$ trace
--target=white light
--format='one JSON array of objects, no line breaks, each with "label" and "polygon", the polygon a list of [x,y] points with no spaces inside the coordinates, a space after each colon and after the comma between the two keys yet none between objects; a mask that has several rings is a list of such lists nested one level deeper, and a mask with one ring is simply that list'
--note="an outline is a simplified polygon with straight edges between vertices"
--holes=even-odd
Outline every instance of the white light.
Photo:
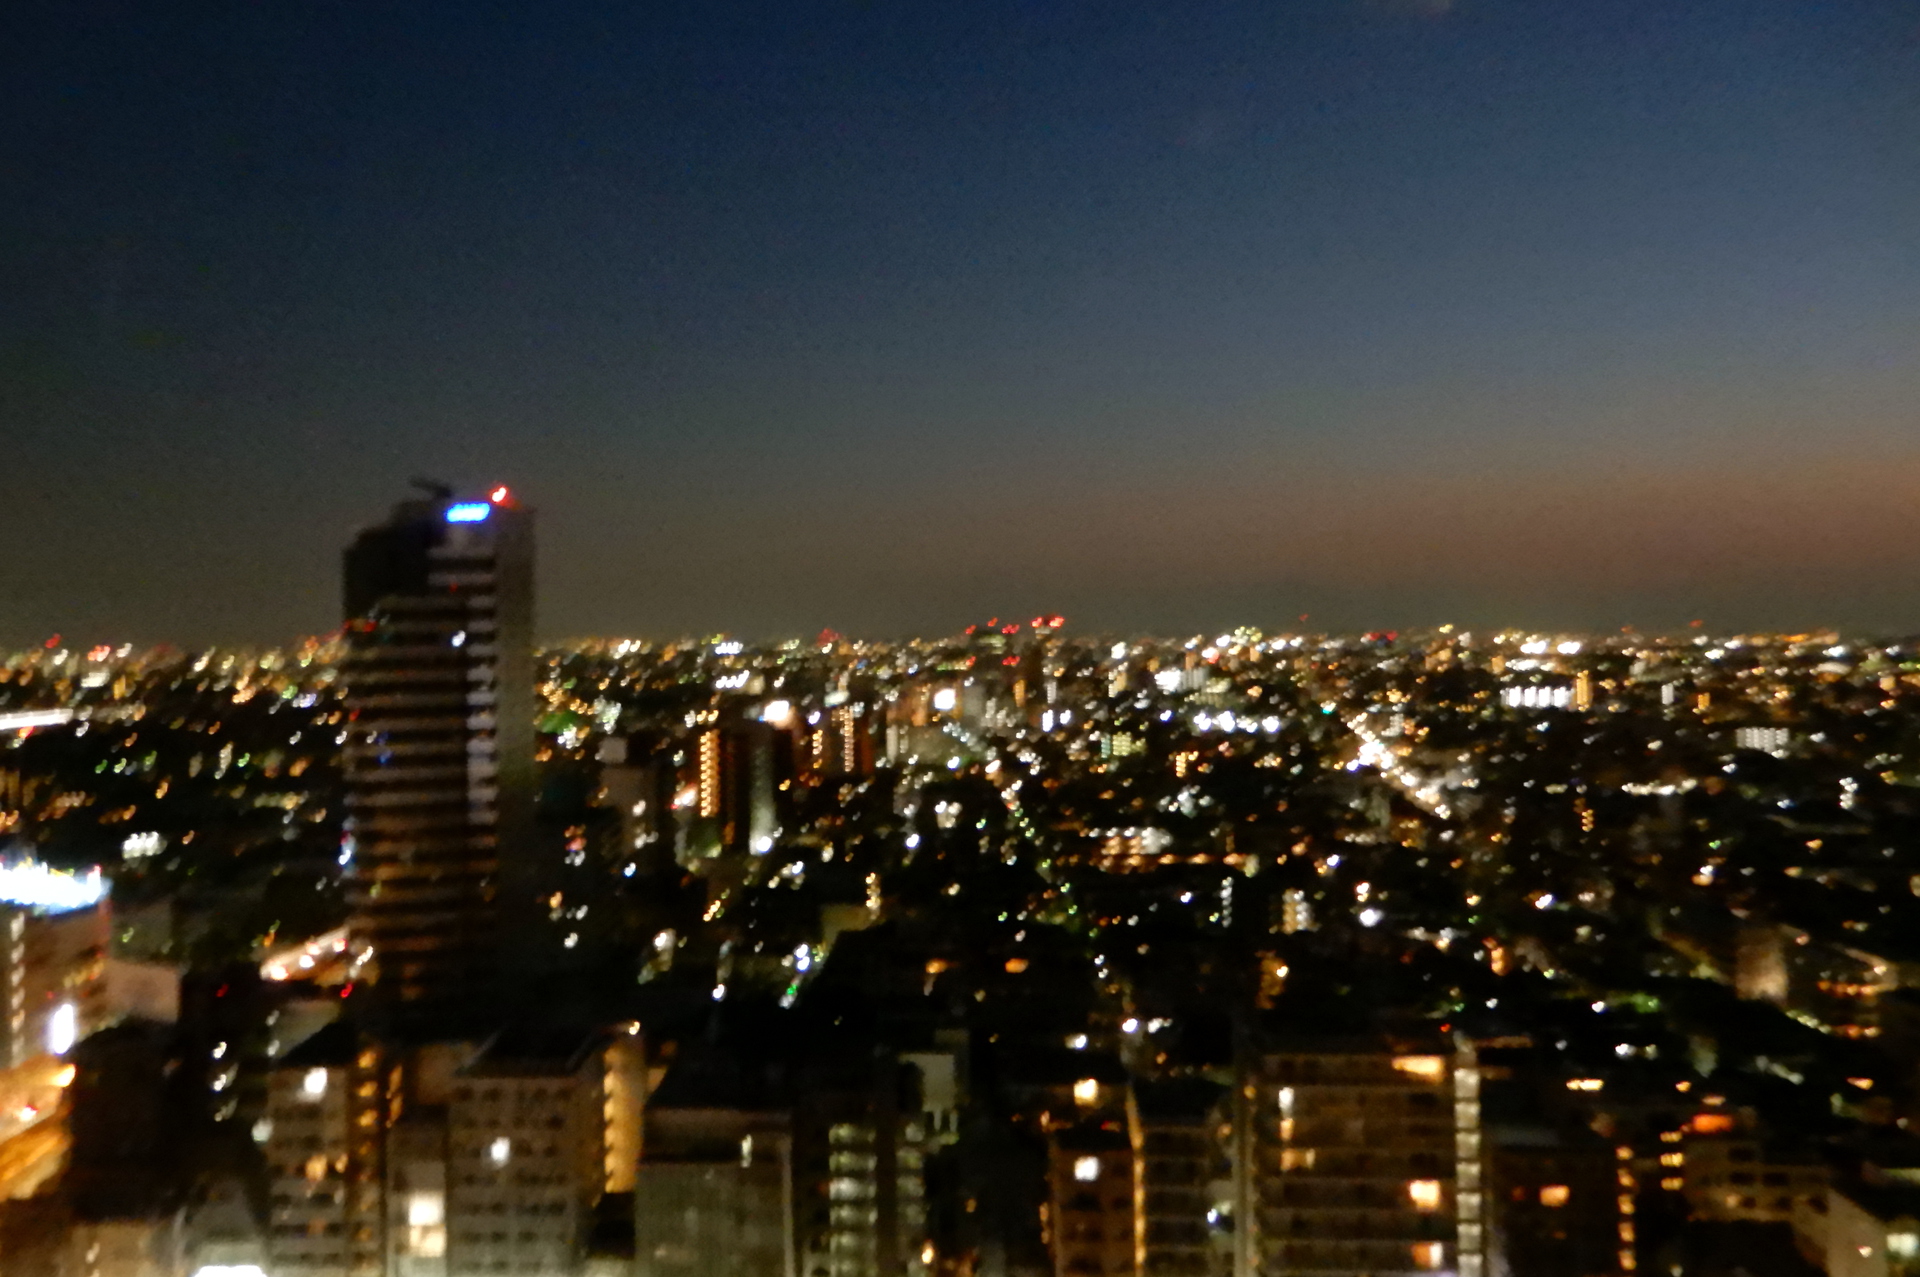
[{"label": "white light", "polygon": [[64,912],[92,906],[105,897],[108,887],[98,868],[92,868],[84,878],[31,860],[0,865],[0,902],[57,912]]},{"label": "white light", "polygon": [[1128,1018],[1120,1024],[1123,1032],[1130,1034],[1136,1033],[1139,1029],[1139,1022],[1137,1018]]},{"label": "white light", "polygon": [[467,640],[467,634],[464,630],[454,633],[450,640],[451,647],[460,648],[464,646]]},{"label": "white light", "polygon": [[193,1277],[266,1277],[264,1270],[255,1265],[204,1265],[195,1270]]},{"label": "white light", "polygon": [[308,1069],[302,1080],[302,1094],[309,1099],[317,1100],[325,1095],[328,1085],[328,1071],[322,1067]]},{"label": "white light", "polygon": [[72,1002],[58,1004],[48,1019],[45,1031],[45,1042],[48,1053],[58,1056],[66,1054],[75,1044],[78,1039],[78,1020],[77,1009]]},{"label": "white light", "polygon": [[1098,1180],[1100,1172],[1100,1159],[1096,1156],[1083,1156],[1076,1159],[1073,1166],[1074,1179],[1079,1182],[1093,1182]]},{"label": "white light", "polygon": [[444,1221],[444,1200],[442,1192],[430,1190],[420,1191],[410,1192],[407,1207],[407,1221],[410,1226],[418,1227],[441,1225]]},{"label": "white light", "polygon": [[1366,908],[1359,913],[1358,918],[1362,925],[1370,928],[1378,924],[1384,916],[1381,910],[1374,908]]},{"label": "white light", "polygon": [[72,721],[75,716],[73,709],[50,709],[42,710],[19,711],[0,715],[0,731],[14,731],[49,726],[56,726]]},{"label": "white light", "polygon": [[508,1162],[511,1152],[511,1141],[508,1137],[503,1136],[493,1139],[488,1148],[488,1158],[496,1166],[503,1166]]},{"label": "white light", "polygon": [[1552,907],[1555,902],[1555,897],[1550,893],[1544,893],[1535,899],[1534,904],[1535,908],[1539,910],[1546,910]]},{"label": "white light", "polygon": [[123,840],[122,849],[123,858],[131,860],[151,857],[160,853],[167,843],[164,836],[156,832],[142,832],[129,835]]},{"label": "white light", "polygon": [[713,651],[715,655],[724,656],[731,656],[740,655],[744,650],[743,642],[736,641],[722,641],[713,645]]},{"label": "white light", "polygon": [[952,688],[943,688],[935,691],[932,698],[932,706],[935,711],[942,712],[950,712],[957,706],[957,691]]},{"label": "white light", "polygon": [[761,712],[761,721],[773,725],[780,726],[790,722],[793,716],[792,704],[786,700],[774,700],[767,703]]}]

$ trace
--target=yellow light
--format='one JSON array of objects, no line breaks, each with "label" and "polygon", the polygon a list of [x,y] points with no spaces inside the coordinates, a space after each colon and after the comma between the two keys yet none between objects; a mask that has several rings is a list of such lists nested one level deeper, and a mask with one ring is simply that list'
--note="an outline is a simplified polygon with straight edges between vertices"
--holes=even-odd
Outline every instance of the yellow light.
[{"label": "yellow light", "polygon": [[1560,1184],[1544,1185],[1539,1189],[1539,1202],[1543,1207],[1554,1208],[1565,1207],[1570,1197],[1570,1188],[1566,1185]]},{"label": "yellow light", "polygon": [[1442,1187],[1440,1181],[1431,1179],[1409,1181],[1407,1188],[1408,1196],[1415,1208],[1423,1212],[1431,1212],[1437,1210],[1441,1203]]},{"label": "yellow light", "polygon": [[1076,1081],[1073,1086],[1073,1098],[1077,1104],[1088,1106],[1096,1104],[1099,1098],[1100,1088],[1098,1081],[1092,1078],[1084,1078]]},{"label": "yellow light", "polygon": [[1398,1071],[1428,1082],[1438,1082],[1445,1076],[1446,1063],[1443,1057],[1434,1055],[1393,1057],[1392,1067]]},{"label": "yellow light", "polygon": [[53,1085],[62,1088],[69,1087],[76,1077],[77,1071],[75,1065],[67,1064],[57,1071],[53,1079]]},{"label": "yellow light", "polygon": [[1602,1090],[1604,1086],[1604,1080],[1599,1078],[1577,1078],[1566,1081],[1566,1088],[1571,1091],[1594,1092]]}]

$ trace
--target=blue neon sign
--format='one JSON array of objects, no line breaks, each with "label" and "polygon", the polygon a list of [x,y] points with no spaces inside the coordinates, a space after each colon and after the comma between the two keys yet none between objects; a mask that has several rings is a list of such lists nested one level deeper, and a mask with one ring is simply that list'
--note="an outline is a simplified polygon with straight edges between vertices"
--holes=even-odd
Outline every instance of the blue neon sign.
[{"label": "blue neon sign", "polygon": [[462,502],[450,505],[445,512],[445,520],[449,523],[475,523],[484,521],[489,517],[492,506],[486,502]]}]

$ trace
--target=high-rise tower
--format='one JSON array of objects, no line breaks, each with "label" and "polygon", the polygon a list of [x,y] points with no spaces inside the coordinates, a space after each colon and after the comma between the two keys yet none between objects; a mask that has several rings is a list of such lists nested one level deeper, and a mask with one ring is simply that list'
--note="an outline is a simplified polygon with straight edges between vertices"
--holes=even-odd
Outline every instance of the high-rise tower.
[{"label": "high-rise tower", "polygon": [[456,1036],[486,1029],[502,971],[502,868],[528,852],[533,800],[533,518],[501,487],[482,500],[456,499],[443,488],[396,506],[387,523],[363,531],[345,553],[344,592],[347,652],[343,667],[348,715],[345,753],[352,859],[349,898],[355,939],[373,945],[376,976],[370,992],[378,1022],[391,1032],[415,1037]]}]

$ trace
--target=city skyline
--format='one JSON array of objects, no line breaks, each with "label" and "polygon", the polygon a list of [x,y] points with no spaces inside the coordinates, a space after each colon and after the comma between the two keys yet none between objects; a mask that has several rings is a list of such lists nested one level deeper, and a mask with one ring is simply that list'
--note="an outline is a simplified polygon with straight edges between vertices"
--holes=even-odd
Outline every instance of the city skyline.
[{"label": "city skyline", "polygon": [[1912,23],[1897,3],[1656,5],[1550,10],[1500,0],[1349,2],[1118,16],[1065,4],[1014,4],[942,16],[844,5],[618,17],[575,6],[482,21],[429,7],[402,16],[261,14],[132,22],[86,7],[27,19],[9,53],[10,114],[37,124],[0,139],[0,160],[21,177],[0,201],[0,400],[16,484],[9,513],[34,548],[0,568],[0,641],[275,641],[329,627],[331,547],[405,475],[512,485],[549,512],[546,634],[706,632],[945,632],[991,611],[1062,610],[1093,629],[1179,631],[1311,615],[1332,630],[1463,624],[1911,629],[1920,565],[1910,514],[1920,483],[1913,334],[1920,329]]}]

